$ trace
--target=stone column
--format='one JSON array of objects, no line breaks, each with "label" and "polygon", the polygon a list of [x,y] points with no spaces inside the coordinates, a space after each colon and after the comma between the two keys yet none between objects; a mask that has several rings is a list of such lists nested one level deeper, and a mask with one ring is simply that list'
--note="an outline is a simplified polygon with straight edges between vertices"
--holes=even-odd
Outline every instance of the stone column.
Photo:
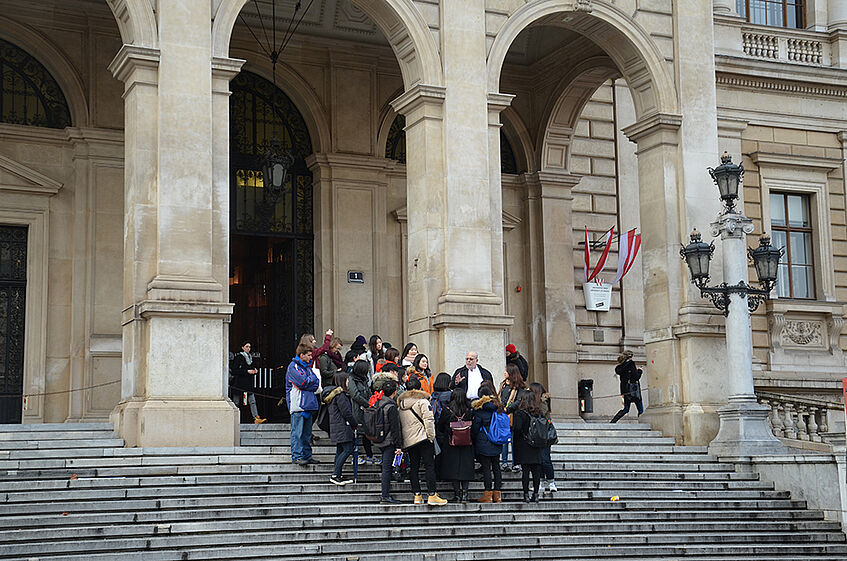
[{"label": "stone column", "polygon": [[828,30],[830,31],[832,44],[832,66],[839,68],[847,68],[847,3],[842,0],[829,0],[828,7]]},{"label": "stone column", "polygon": [[[228,197],[213,177],[221,174],[220,159],[228,134],[227,127],[213,121],[221,118],[223,104],[214,101],[212,84],[211,30],[211,5],[200,2],[183,3],[160,2],[157,14],[160,34],[159,50],[125,45],[110,67],[115,75],[125,83],[126,145],[123,343],[122,401],[111,415],[117,431],[129,446],[231,446],[238,443],[238,411],[227,398],[226,327],[232,308],[226,293],[228,229]],[[216,74],[217,87],[228,74]]]},{"label": "stone column", "polygon": [[[720,425],[718,434],[709,445],[710,453],[725,456],[744,456],[781,451],[782,445],[773,434],[768,421],[770,407],[758,403],[755,396],[752,366],[752,335],[747,293],[734,292],[729,295],[729,312],[726,318],[726,341],[727,369],[722,377],[729,403],[719,409]],[[724,282],[731,286],[748,283],[747,251],[745,235],[753,231],[753,221],[740,213],[726,212],[721,215],[717,222],[712,223],[712,234],[721,236]]]},{"label": "stone column", "polygon": [[437,367],[451,372],[464,363],[465,352],[472,349],[480,354],[480,364],[493,372],[502,371],[505,364],[504,341],[506,328],[512,321],[503,314],[502,275],[502,249],[494,247],[502,241],[499,184],[492,185],[489,155],[489,103],[486,83],[485,6],[483,0],[442,3],[441,45],[445,88],[417,85],[392,103],[395,110],[406,115],[409,260],[409,338],[430,351]]},{"label": "stone column", "polygon": [[542,382],[551,394],[556,415],[579,419],[578,403],[576,399],[578,382],[575,309],[577,296],[574,284],[574,250],[572,220],[572,189],[582,177],[561,171],[542,171],[522,176],[528,191],[528,241],[531,290],[531,362],[535,378]]}]

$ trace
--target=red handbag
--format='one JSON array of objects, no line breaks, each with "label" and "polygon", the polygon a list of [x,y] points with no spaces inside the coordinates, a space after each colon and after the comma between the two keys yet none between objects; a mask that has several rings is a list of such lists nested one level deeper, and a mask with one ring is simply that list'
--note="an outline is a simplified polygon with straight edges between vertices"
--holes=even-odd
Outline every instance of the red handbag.
[{"label": "red handbag", "polygon": [[455,447],[472,446],[471,432],[472,422],[459,418],[451,409],[451,413],[458,419],[449,423],[450,433],[449,445]]}]

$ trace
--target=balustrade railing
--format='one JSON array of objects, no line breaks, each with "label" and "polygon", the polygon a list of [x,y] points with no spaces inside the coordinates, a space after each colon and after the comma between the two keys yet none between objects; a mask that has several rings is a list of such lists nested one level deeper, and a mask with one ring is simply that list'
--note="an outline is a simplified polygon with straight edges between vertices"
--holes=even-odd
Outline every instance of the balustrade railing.
[{"label": "balustrade railing", "polygon": [[788,439],[801,440],[815,442],[822,442],[822,436],[829,432],[827,412],[831,410],[843,410],[843,405],[839,403],[815,398],[791,395],[785,395],[766,392],[756,392],[759,402],[771,408],[769,422],[775,436]]}]

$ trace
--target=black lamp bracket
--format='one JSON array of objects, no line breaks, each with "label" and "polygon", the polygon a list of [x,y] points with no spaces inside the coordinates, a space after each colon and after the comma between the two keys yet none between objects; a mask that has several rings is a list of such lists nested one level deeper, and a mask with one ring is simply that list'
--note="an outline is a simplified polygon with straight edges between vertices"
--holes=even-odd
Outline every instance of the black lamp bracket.
[{"label": "black lamp bracket", "polygon": [[715,287],[702,286],[698,285],[700,292],[702,298],[709,298],[717,309],[722,311],[725,317],[729,315],[730,305],[730,295],[734,293],[748,296],[748,308],[751,313],[755,311],[763,301],[767,300],[772,287],[765,286],[761,289],[756,288],[742,281],[734,285],[729,285],[725,282]]}]

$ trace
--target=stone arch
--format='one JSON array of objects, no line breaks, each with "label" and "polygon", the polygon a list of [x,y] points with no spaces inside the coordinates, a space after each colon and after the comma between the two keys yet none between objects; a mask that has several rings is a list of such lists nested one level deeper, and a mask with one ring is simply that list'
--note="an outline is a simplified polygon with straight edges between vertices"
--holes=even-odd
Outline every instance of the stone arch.
[{"label": "stone arch", "polygon": [[538,132],[538,145],[541,149],[537,152],[539,169],[547,170],[552,169],[569,170],[570,146],[576,126],[583,109],[597,89],[609,79],[620,77],[621,73],[608,57],[592,57],[580,63],[561,81],[556,89],[557,95],[552,95],[550,103],[542,115],[548,115],[545,125]]},{"label": "stone arch", "polygon": [[[312,140],[313,149],[315,153],[327,152],[331,150],[331,131],[327,116],[327,110],[307,81],[290,66],[282,62],[277,62],[276,77],[277,86],[287,94],[297,107],[305,121]],[[237,52],[238,56],[244,56],[249,62],[242,68],[273,82],[272,70],[266,58],[259,56],[255,53]]]},{"label": "stone arch", "polygon": [[[442,81],[441,64],[437,46],[422,15],[411,0],[351,0],[353,4],[367,14],[380,29],[390,43],[399,64],[406,90],[419,83],[441,85]],[[228,57],[230,38],[236,19],[247,0],[222,0],[215,14],[212,26],[213,56]]]},{"label": "stone arch", "polygon": [[152,48],[158,48],[158,28],[152,0],[106,0],[117,22],[123,43],[133,45]]},{"label": "stone arch", "polygon": [[[530,25],[547,17],[555,17],[555,25],[561,26],[588,37],[607,53],[628,83],[633,94],[638,119],[657,113],[678,114],[676,90],[661,53],[646,31],[618,8],[606,3],[592,3],[590,11],[574,9],[574,2],[570,0],[538,0],[524,5],[513,12],[498,33],[489,51],[488,60],[488,90],[498,93],[501,71],[507,52],[518,34]],[[564,13],[568,14],[566,18],[556,17]]]},{"label": "stone arch", "polygon": [[55,80],[65,97],[70,112],[72,125],[76,127],[87,126],[89,122],[89,109],[81,77],[65,54],[40,33],[29,26],[0,16],[0,36],[8,40],[31,55],[41,63]]}]

